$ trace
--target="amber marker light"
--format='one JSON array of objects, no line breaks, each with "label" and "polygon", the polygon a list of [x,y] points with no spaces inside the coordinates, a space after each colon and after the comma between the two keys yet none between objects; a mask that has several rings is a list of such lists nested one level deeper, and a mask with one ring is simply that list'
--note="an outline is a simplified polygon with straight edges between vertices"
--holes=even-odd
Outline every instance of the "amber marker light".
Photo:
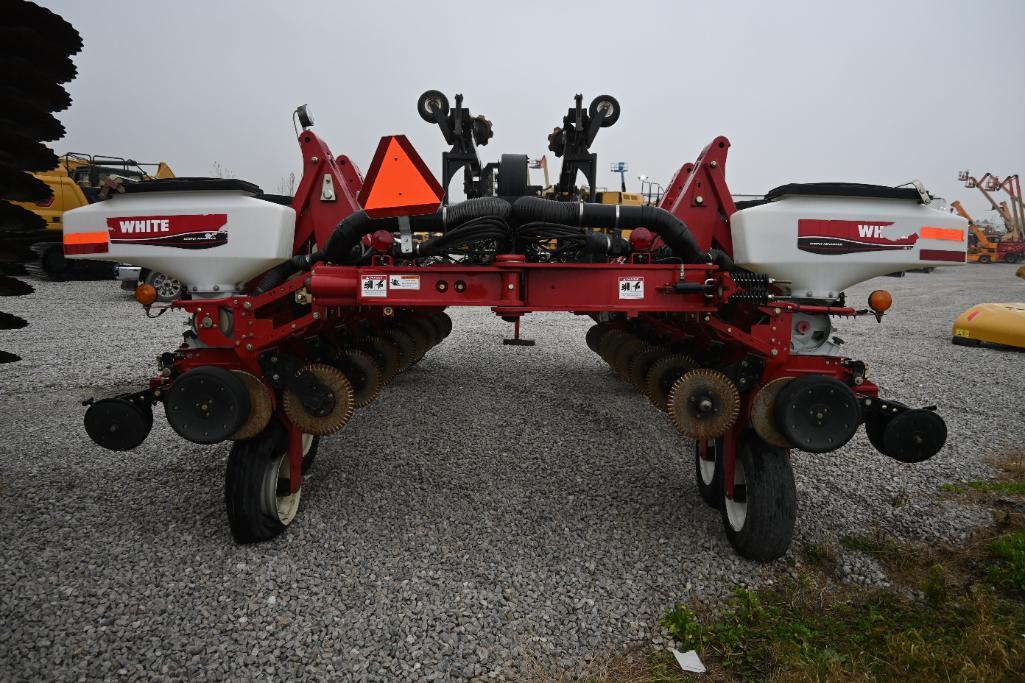
[{"label": "amber marker light", "polygon": [[135,290],[135,299],[141,304],[145,306],[150,306],[157,300],[157,291],[153,285],[146,283],[140,283]]},{"label": "amber marker light", "polygon": [[868,304],[872,311],[879,315],[890,309],[893,302],[892,296],[887,290],[875,290],[868,296]]}]

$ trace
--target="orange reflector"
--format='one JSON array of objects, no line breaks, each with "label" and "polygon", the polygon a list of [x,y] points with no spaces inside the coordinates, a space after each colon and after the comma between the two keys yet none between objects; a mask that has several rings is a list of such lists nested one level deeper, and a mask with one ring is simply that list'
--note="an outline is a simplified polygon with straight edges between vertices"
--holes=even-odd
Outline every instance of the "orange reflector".
[{"label": "orange reflector", "polygon": [[63,250],[66,255],[76,255],[96,253],[108,253],[109,235],[108,231],[104,230],[103,231],[72,233],[65,232],[63,235]]},{"label": "orange reflector", "polygon": [[922,227],[920,233],[921,238],[935,239],[949,241],[965,241],[965,231],[958,229],[931,227]]},{"label": "orange reflector", "polygon": [[883,313],[891,307],[893,302],[892,296],[887,290],[875,290],[869,295],[868,302],[869,307],[876,313]]},{"label": "orange reflector", "polygon": [[102,231],[74,233],[64,233],[63,240],[65,244],[84,244],[107,243],[109,239],[109,234],[107,230]]},{"label": "orange reflector", "polygon": [[374,156],[365,181],[358,197],[358,201],[368,215],[374,218],[405,216],[435,212],[440,205],[445,192],[404,135],[382,137]]},{"label": "orange reflector", "polygon": [[135,290],[135,299],[141,304],[145,306],[150,306],[157,300],[157,291],[153,285],[145,283],[140,283]]}]

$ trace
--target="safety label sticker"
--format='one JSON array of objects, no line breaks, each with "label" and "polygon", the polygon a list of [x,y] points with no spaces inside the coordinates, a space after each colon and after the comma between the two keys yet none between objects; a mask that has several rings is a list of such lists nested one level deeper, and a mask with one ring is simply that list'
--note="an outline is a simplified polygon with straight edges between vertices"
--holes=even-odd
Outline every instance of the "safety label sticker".
[{"label": "safety label sticker", "polygon": [[376,297],[386,297],[388,290],[388,276],[384,275],[362,275],[362,294],[363,298]]},{"label": "safety label sticker", "polygon": [[644,299],[644,277],[620,277],[618,291],[619,295],[619,299]]},{"label": "safety label sticker", "polygon": [[397,290],[420,290],[420,275],[392,275],[389,280],[389,288]]}]

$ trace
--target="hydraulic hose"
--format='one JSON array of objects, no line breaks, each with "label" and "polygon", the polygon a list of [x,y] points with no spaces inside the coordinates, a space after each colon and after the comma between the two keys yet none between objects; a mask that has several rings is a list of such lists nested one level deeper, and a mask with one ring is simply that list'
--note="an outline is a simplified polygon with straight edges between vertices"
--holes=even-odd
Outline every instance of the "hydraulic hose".
[{"label": "hydraulic hose", "polygon": [[[352,213],[340,222],[322,249],[306,257],[297,257],[303,261],[299,265],[306,268],[320,261],[339,263],[345,262],[353,247],[357,245],[363,236],[379,230],[395,232],[400,229],[398,218],[371,218],[363,211]],[[410,226],[413,232],[444,232],[471,220],[484,217],[494,217],[505,221],[511,213],[511,205],[503,199],[494,197],[487,197],[468,200],[449,207],[443,207],[433,214],[409,216]]]},{"label": "hydraulic hose", "polygon": [[613,229],[630,229],[645,227],[660,235],[675,255],[681,257],[686,263],[706,263],[712,260],[712,255],[701,251],[686,225],[674,215],[660,208],[649,206],[629,206],[592,203],[558,202],[535,197],[521,197],[512,204],[513,218],[520,223],[544,221],[574,226]]}]

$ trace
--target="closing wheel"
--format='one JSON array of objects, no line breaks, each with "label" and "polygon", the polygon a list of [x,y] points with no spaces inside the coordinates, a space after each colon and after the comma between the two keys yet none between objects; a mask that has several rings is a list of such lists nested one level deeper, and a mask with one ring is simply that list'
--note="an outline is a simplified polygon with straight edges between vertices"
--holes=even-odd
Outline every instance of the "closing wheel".
[{"label": "closing wheel", "polygon": [[763,440],[772,445],[784,448],[790,448],[793,446],[777,428],[775,414],[775,404],[781,390],[789,384],[793,378],[787,377],[782,377],[771,381],[758,390],[751,403],[751,423],[757,433]]},{"label": "closing wheel", "polygon": [[240,378],[232,372],[221,367],[205,366],[187,371],[173,381],[164,398],[165,413],[169,424],[180,436],[195,443],[211,444],[226,440],[243,426],[250,413],[250,400],[246,386]]},{"label": "closing wheel", "polygon": [[745,558],[763,562],[774,560],[785,554],[792,540],[797,514],[796,488],[791,465],[786,450],[765,443],[752,432],[748,432],[737,455],[733,478],[734,495],[732,499],[724,494],[721,512],[727,538],[736,551]]},{"label": "closing wheel", "polygon": [[620,116],[621,110],[619,103],[615,98],[609,95],[600,95],[592,100],[588,108],[588,114],[593,119],[599,116],[602,120],[601,127],[609,127],[615,124],[618,120]]},{"label": "closing wheel", "polygon": [[779,431],[795,447],[808,452],[821,453],[836,450],[848,442],[856,432],[861,420],[861,409],[857,399],[850,387],[835,378],[821,375],[807,375],[796,378],[781,390],[775,401],[774,413]]},{"label": "closing wheel", "polygon": [[947,430],[944,420],[932,410],[913,409],[897,414],[887,423],[882,433],[883,453],[901,462],[908,463],[918,463],[930,458],[941,450],[947,437]]},{"label": "closing wheel", "polygon": [[418,100],[417,107],[418,112],[422,119],[429,123],[435,123],[449,114],[449,103],[446,96],[438,90],[428,90],[421,95]]},{"label": "closing wheel", "polygon": [[355,408],[363,408],[378,398],[382,387],[381,380],[381,371],[374,359],[369,353],[356,349],[345,349],[339,355],[336,364],[353,386],[353,397]]},{"label": "closing wheel", "polygon": [[695,469],[696,481],[700,496],[710,507],[720,508],[722,504],[723,494],[721,461],[719,457],[723,443],[723,439],[710,439],[705,441],[706,447],[702,455],[701,441],[695,441],[694,448]]},{"label": "closing wheel", "polygon": [[371,335],[358,339],[355,344],[356,348],[370,354],[377,363],[381,370],[381,382],[388,385],[399,371],[401,362],[400,349],[394,341],[387,337]]},{"label": "closing wheel", "polygon": [[698,368],[697,363],[689,356],[682,354],[670,354],[652,364],[645,378],[646,393],[651,403],[660,410],[667,411],[669,393],[675,381],[685,373]]},{"label": "closing wheel", "polygon": [[668,412],[675,427],[683,435],[696,439],[713,439],[724,435],[736,422],[740,408],[740,396],[736,386],[722,371],[700,368],[683,374],[672,386],[667,401]]},{"label": "closing wheel", "polygon": [[[294,493],[290,493],[290,468],[286,432],[277,420],[273,420],[263,432],[257,436],[234,444],[228,457],[225,486],[225,500],[230,529],[235,540],[240,543],[253,543],[268,540],[280,534],[294,519],[298,511],[301,495],[301,488]],[[315,451],[316,439],[304,437],[304,451],[308,442],[310,452]]]},{"label": "closing wheel", "polygon": [[125,398],[117,397],[93,402],[86,411],[84,418],[85,429],[90,438],[98,445],[109,450],[118,451],[132,450],[141,444],[149,434],[153,421],[152,410],[147,406],[142,406]]}]

